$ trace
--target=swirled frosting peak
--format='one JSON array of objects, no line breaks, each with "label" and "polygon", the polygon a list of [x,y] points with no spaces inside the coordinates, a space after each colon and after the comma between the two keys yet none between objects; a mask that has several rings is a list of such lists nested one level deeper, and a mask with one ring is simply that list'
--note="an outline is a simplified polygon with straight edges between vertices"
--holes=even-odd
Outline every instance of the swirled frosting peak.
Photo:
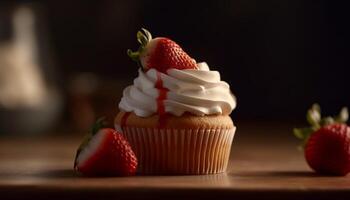
[{"label": "swirled frosting peak", "polygon": [[176,116],[182,116],[185,112],[200,116],[216,114],[229,115],[236,106],[236,100],[231,92],[228,84],[220,79],[220,74],[216,71],[211,71],[206,63],[202,62],[197,64],[198,69],[186,69],[182,70],[174,69],[169,69],[166,74],[159,72],[155,69],[150,69],[146,72],[141,69],[138,70],[139,75],[130,86],[126,87],[123,92],[123,96],[119,104],[120,110],[127,112],[134,112],[137,116],[146,117],[156,114],[170,113]]}]

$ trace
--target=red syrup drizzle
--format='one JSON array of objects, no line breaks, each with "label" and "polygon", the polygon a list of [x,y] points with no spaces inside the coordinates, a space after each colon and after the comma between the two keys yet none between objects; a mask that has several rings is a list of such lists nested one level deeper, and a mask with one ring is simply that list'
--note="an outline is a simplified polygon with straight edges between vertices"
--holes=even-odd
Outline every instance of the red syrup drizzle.
[{"label": "red syrup drizzle", "polygon": [[156,75],[157,75],[156,83],[155,84],[155,88],[157,88],[159,93],[159,94],[156,100],[157,102],[157,112],[159,116],[158,123],[158,128],[163,128],[165,127],[166,117],[167,116],[165,110],[164,100],[167,98],[167,94],[169,90],[163,86],[163,81],[161,78],[161,73],[157,71]]},{"label": "red syrup drizzle", "polygon": [[121,120],[121,124],[120,122],[121,128],[124,132],[123,128],[125,127],[127,120],[131,113],[132,112],[125,112],[122,117]]}]

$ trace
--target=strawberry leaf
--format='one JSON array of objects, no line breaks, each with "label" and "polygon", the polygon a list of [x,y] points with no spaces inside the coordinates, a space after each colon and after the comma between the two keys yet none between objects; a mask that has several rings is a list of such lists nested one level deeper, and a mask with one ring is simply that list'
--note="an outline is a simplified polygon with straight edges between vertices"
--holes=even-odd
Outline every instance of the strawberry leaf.
[{"label": "strawberry leaf", "polygon": [[321,113],[320,106],[317,104],[313,104],[312,106],[307,112],[306,118],[310,125],[315,127],[319,127],[320,125],[319,126],[321,119]]},{"label": "strawberry leaf", "polygon": [[321,126],[325,126],[330,125],[335,123],[335,121],[332,117],[328,116],[326,117],[321,119],[321,123],[320,121]]},{"label": "strawberry leaf", "polygon": [[93,126],[92,125],[91,131],[91,135],[95,135],[98,131],[106,126],[106,124],[105,117],[102,117],[98,119],[97,120]]},{"label": "strawberry leaf", "polygon": [[313,127],[306,127],[308,128],[303,128],[297,129],[299,128],[294,128],[293,131],[294,134],[297,138],[302,140],[302,143],[298,146],[298,150],[302,150],[306,144],[310,136],[315,130]]},{"label": "strawberry leaf", "polygon": [[127,54],[133,61],[138,62],[139,62],[139,58],[140,54],[137,50],[137,52],[134,52],[130,49],[128,49],[127,52]]},{"label": "strawberry leaf", "polygon": [[298,139],[302,139],[303,140],[305,138],[302,130],[300,129],[294,128],[293,130],[294,136],[298,138]]},{"label": "strawberry leaf", "polygon": [[150,32],[146,29],[145,28],[141,28],[141,29],[144,33],[146,36],[148,41],[152,40],[152,36]]},{"label": "strawberry leaf", "polygon": [[137,34],[137,40],[142,46],[146,46],[148,42],[148,40],[146,36],[140,31],[138,31]]},{"label": "strawberry leaf", "polygon": [[306,128],[294,128],[293,131],[294,135],[298,138],[304,140],[308,138],[314,130],[312,127],[308,127]]},{"label": "strawberry leaf", "polygon": [[137,40],[141,45],[141,47],[145,47],[149,42],[151,39],[152,41],[152,36],[150,32],[147,30],[143,28],[142,27],[141,31],[138,31],[137,34]]},{"label": "strawberry leaf", "polygon": [[346,123],[348,121],[349,115],[347,107],[343,107],[340,112],[338,116],[335,117],[335,121],[341,123]]}]

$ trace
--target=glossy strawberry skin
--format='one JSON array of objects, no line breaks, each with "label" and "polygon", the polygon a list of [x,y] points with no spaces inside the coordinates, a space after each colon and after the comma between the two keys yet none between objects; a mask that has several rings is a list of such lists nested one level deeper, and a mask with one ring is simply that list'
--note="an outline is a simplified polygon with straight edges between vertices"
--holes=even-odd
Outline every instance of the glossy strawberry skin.
[{"label": "glossy strawberry skin", "polygon": [[129,144],[123,137],[123,136],[112,129],[105,129],[100,131],[104,133],[103,139],[96,150],[84,163],[77,163],[77,170],[86,176],[127,176],[134,175],[136,171],[137,164],[137,160],[135,155],[132,150]]},{"label": "glossy strawberry skin", "polygon": [[147,57],[146,63],[147,67],[143,66],[147,69],[152,68],[154,68],[161,72],[166,73],[166,72],[169,68],[173,68],[181,70],[186,69],[196,69],[197,66],[195,60],[190,57],[178,44],[171,40],[167,38],[155,38],[153,42],[156,42],[155,46],[152,52],[149,52],[150,55],[148,59]]},{"label": "glossy strawberry skin", "polygon": [[338,175],[342,176],[347,174],[350,170],[350,129],[347,125],[343,124],[334,124],[322,127],[311,135],[308,140],[306,144],[304,152],[306,160],[310,167],[320,174]]}]

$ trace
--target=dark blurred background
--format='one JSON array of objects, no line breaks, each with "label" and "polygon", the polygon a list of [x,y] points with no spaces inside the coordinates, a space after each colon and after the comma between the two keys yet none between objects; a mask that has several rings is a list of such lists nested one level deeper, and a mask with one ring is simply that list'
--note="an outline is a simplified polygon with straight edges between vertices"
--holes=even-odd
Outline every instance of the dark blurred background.
[{"label": "dark blurred background", "polygon": [[[3,93],[3,101],[0,105],[0,114],[2,122],[2,132],[19,131],[10,124],[21,117],[24,124],[30,122],[28,126],[35,124],[41,116],[42,120],[32,132],[44,131],[43,124],[47,124],[46,129],[68,125],[72,129],[83,130],[98,116],[105,115],[112,123],[123,88],[132,82],[137,74],[137,65],[126,56],[126,48],[137,49],[136,32],[142,27],[148,28],[154,36],[167,36],[179,43],[196,61],[206,61],[212,69],[220,72],[223,80],[229,83],[238,101],[238,107],[232,114],[233,120],[286,120],[293,121],[304,120],[305,111],[313,102],[319,102],[326,113],[335,114],[343,106],[350,106],[349,79],[349,14],[348,10],[350,3],[337,1],[268,0],[262,1],[252,0],[208,1],[118,1],[114,0],[86,1],[81,0],[67,1],[0,1],[0,45],[6,46],[16,34],[12,19],[18,9],[24,7],[32,11],[36,23],[33,25],[38,52],[34,57],[38,58],[37,65],[42,76],[45,91],[54,91],[57,98],[36,103],[43,107],[37,111],[29,111],[18,106],[6,106],[7,95]],[[0,79],[0,93],[3,88],[4,81]],[[0,66],[0,74],[8,70]],[[10,79],[16,83],[16,74]],[[45,95],[52,97],[50,92]],[[46,113],[49,108],[53,111]],[[16,91],[20,93],[26,89]]]}]

